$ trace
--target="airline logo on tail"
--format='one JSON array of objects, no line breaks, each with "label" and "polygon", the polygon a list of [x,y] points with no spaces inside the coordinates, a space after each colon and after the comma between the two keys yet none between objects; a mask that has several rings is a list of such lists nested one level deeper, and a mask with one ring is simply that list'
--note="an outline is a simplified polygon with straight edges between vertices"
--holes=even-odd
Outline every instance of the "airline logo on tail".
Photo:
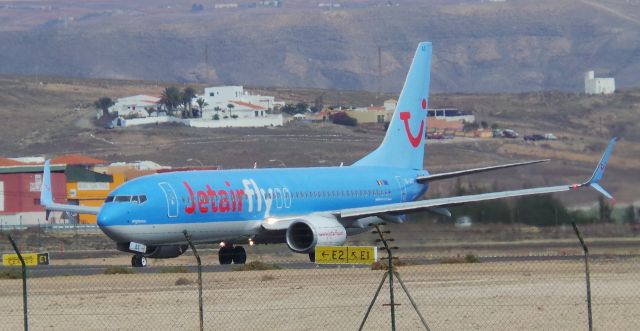
[{"label": "airline logo on tail", "polygon": [[[411,112],[400,112],[399,115],[401,120],[403,121],[405,130],[408,138],[411,144],[415,148],[417,148],[424,136],[424,119],[421,119],[419,133],[415,136],[413,135],[410,128],[409,121],[411,118]],[[421,106],[424,111],[427,107],[427,101],[423,97]]]}]

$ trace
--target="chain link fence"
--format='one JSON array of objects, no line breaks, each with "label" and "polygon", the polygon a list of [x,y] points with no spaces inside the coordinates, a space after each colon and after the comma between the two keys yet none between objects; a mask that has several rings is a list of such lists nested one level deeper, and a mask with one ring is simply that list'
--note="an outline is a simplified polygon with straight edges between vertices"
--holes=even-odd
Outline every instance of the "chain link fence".
[{"label": "chain link fence", "polygon": [[[394,252],[396,269],[431,330],[520,330],[524,329],[573,330],[588,328],[584,259],[577,239],[559,246],[557,241],[517,241],[502,243],[464,241],[466,234],[461,234],[445,245],[405,245],[398,239],[393,243],[401,248]],[[156,330],[198,330],[200,325],[196,261],[191,251],[175,259],[151,260],[148,268],[131,268],[129,255],[111,251],[81,249],[51,253],[51,265],[28,268],[28,307],[29,327],[33,330],[138,330],[142,328]],[[382,262],[377,268],[366,266],[319,266],[309,263],[306,256],[289,253],[284,245],[248,246],[248,265],[218,265],[216,248],[198,245],[202,262],[204,330],[234,329],[239,330],[358,330],[368,307],[385,273]],[[640,330],[640,240],[629,238],[598,238],[590,251],[591,284],[594,330]],[[1,330],[18,330],[23,328],[21,268],[3,266],[0,272]],[[394,283],[396,323],[397,330],[417,330],[425,328],[396,279]],[[389,285],[386,281],[364,325],[364,330],[391,329]],[[31,233],[15,232],[16,241],[23,252],[43,250],[29,245]],[[59,247],[58,235],[48,235],[44,249]],[[373,243],[374,236],[359,239],[359,244]],[[4,249],[8,241],[2,236],[3,253],[13,253]],[[441,234],[449,239],[453,229]],[[438,236],[429,230],[429,236]]]}]

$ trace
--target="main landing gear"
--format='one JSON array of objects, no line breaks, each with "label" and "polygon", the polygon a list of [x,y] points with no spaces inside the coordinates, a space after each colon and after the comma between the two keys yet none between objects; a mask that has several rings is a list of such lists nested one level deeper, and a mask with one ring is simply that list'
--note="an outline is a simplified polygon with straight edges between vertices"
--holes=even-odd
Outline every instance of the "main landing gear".
[{"label": "main landing gear", "polygon": [[219,263],[223,265],[232,263],[237,264],[245,264],[247,256],[244,247],[240,246],[234,246],[226,244],[219,248],[219,253],[218,251],[219,259]]},{"label": "main landing gear", "polygon": [[146,267],[147,265],[147,259],[144,255],[138,254],[132,256],[131,263],[132,267]]}]

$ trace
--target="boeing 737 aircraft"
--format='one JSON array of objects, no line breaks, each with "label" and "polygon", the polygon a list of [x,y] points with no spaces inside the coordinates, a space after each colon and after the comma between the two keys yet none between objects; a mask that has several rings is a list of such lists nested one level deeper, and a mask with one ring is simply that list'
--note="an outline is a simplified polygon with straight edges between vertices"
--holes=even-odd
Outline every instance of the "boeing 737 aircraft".
[{"label": "boeing 737 aircraft", "polygon": [[431,175],[423,166],[432,45],[426,41],[418,45],[394,114],[383,142],[378,148],[351,166],[337,167],[246,169],[215,171],[189,171],[148,175],[126,182],[109,194],[102,208],[57,204],[52,200],[49,163],[45,164],[41,202],[48,211],[53,210],[97,214],[97,222],[102,231],[116,242],[119,250],[132,253],[132,266],[145,266],[148,258],[172,258],[181,255],[188,247],[183,231],[188,231],[195,243],[220,243],[219,260],[221,264],[246,263],[246,251],[240,244],[286,243],[293,252],[309,254],[313,262],[315,245],[343,245],[348,236],[365,232],[369,225],[385,221],[401,223],[407,213],[426,210],[449,216],[447,207],[464,203],[511,197],[567,191],[590,186],[608,197],[612,198],[598,183],[602,177],[610,154],[617,139],[611,141],[591,178],[584,183],[423,200],[418,200],[427,190],[430,182],[464,175],[546,161],[531,161]]}]

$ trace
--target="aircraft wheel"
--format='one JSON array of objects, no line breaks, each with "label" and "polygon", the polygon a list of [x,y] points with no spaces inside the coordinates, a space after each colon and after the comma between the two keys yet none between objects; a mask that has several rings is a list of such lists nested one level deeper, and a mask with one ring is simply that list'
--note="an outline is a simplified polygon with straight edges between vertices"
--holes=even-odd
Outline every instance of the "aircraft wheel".
[{"label": "aircraft wheel", "polygon": [[133,255],[132,258],[131,263],[133,267],[146,267],[147,265],[147,260],[145,256],[141,255]]},{"label": "aircraft wheel", "polygon": [[247,256],[244,247],[240,246],[235,246],[233,249],[233,263],[236,264],[245,264]]},{"label": "aircraft wheel", "polygon": [[219,263],[222,265],[227,264],[231,264],[233,260],[233,247],[229,247],[225,246],[224,247],[220,247],[218,252],[219,258]]},{"label": "aircraft wheel", "polygon": [[310,262],[315,262],[315,252],[311,252],[310,254],[309,252],[309,256]]}]

